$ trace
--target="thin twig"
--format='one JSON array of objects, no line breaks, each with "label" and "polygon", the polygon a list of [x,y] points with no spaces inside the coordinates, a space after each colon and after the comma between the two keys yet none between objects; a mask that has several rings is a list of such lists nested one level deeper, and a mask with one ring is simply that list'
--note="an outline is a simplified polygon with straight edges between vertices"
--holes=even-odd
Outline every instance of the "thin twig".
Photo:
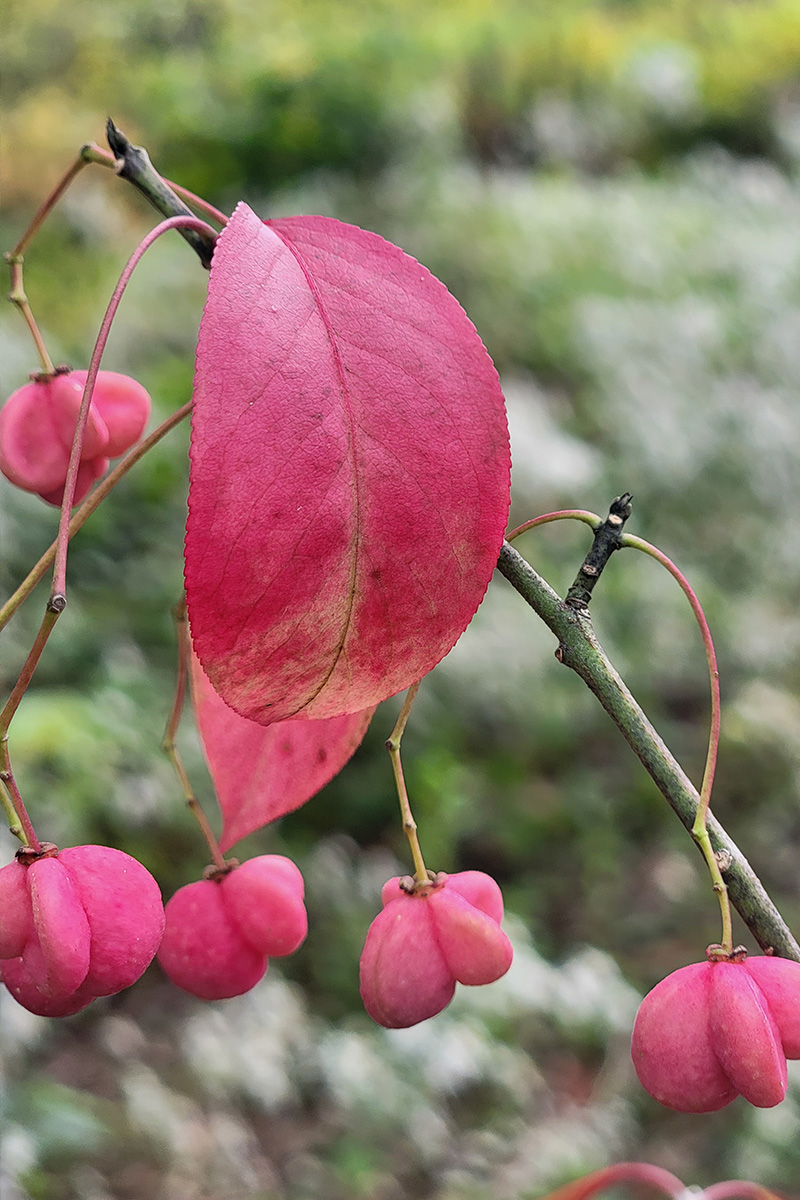
[{"label": "thin twig", "polygon": [[208,845],[217,871],[226,872],[230,865],[226,862],[218,841],[205,814],[196,797],[176,744],[176,737],[185,701],[190,651],[189,633],[186,611],[185,595],[173,610],[177,644],[177,667],[175,696],[162,741],[161,747],[170,760],[181,784],[187,806],[198,823]]}]

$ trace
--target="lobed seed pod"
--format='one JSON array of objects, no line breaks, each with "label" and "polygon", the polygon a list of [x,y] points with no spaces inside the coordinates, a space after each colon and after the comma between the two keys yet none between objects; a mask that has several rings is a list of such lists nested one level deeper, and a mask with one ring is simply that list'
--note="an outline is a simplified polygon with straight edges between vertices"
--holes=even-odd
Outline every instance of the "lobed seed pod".
[{"label": "lobed seed pod", "polygon": [[786,959],[738,953],[726,960],[709,956],[708,961],[683,967],[659,983],[644,999],[635,1020],[632,1041],[632,1057],[638,1077],[646,1090],[664,1105],[685,1112],[710,1112],[724,1107],[740,1094],[757,1107],[773,1107],[784,1099],[787,1086],[787,1058],[800,1058],[800,964]]},{"label": "lobed seed pod", "polygon": [[481,872],[470,871],[447,876],[441,872],[431,884],[407,890],[406,880],[392,879],[382,889],[383,910],[370,925],[361,958],[360,972],[361,994],[366,1010],[375,1021],[388,1028],[405,1028],[438,1014],[453,998],[456,982],[473,986],[493,982],[509,970],[513,954],[511,944],[499,925],[503,915],[502,895],[496,882]]}]

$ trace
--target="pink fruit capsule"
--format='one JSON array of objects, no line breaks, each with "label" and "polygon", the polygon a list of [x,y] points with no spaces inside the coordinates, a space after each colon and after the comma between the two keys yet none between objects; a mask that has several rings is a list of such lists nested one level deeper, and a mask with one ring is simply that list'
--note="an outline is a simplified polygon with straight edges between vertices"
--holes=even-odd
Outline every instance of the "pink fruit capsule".
[{"label": "pink fruit capsule", "polygon": [[679,969],[660,983],[645,997],[635,1020],[632,1042],[632,1057],[638,1077],[647,1091],[666,1106],[682,1111],[707,1112],[722,1108],[740,1094],[757,1107],[773,1107],[785,1098],[787,1083],[786,1059],[800,1057],[800,963],[767,956],[746,957],[742,951],[727,959],[714,958]]},{"label": "pink fruit capsule", "polygon": [[194,995],[206,1000],[225,999],[248,992],[260,980],[267,970],[267,956],[252,947],[245,939],[226,911],[222,890],[219,881],[207,879],[191,883],[178,890],[167,903],[165,932],[158,952],[158,962],[173,983]]},{"label": "pink fruit capsule", "polygon": [[2,982],[21,1004],[40,1015],[66,1015],[79,1010],[98,996],[112,994],[128,986],[141,975],[155,954],[165,922],[159,887],[148,871],[129,855],[108,847],[89,845],[56,851],[55,847],[25,863],[19,859],[0,870],[0,906],[4,914],[0,951]]},{"label": "pink fruit capsule", "polygon": [[[110,458],[117,458],[139,440],[146,426],[151,410],[151,399],[145,388],[134,379],[123,374],[100,370],[97,376],[92,398],[92,410],[102,418],[108,430],[109,440],[104,453]],[[71,378],[84,387],[88,372],[84,370],[78,370],[71,373]]]},{"label": "pink fruit capsule", "polygon": [[[104,476],[111,462],[107,457],[100,456],[95,458],[81,461],[78,468],[75,491],[73,498],[73,506],[79,504],[87,495],[95,481]],[[66,484],[62,483],[59,487],[49,491],[41,491],[37,494],[50,505],[60,507],[62,503]]]},{"label": "pink fruit capsule", "polygon": [[471,986],[495,981],[509,970],[514,952],[499,924],[503,914],[502,894],[494,880],[481,872],[464,872],[448,876],[441,873],[430,886],[408,892],[399,878],[391,879],[382,889],[383,910],[370,925],[360,963],[361,995],[370,1017],[387,1028],[404,1028],[438,1014],[452,999],[457,981]]},{"label": "pink fruit capsule", "polygon": [[290,859],[277,855],[263,855],[246,861],[223,877],[221,884],[226,909],[246,940],[257,950],[270,957],[283,956],[294,953],[306,938],[308,924],[304,900],[304,883],[300,871]]},{"label": "pink fruit capsule", "polygon": [[307,930],[307,916],[303,901],[304,887],[301,873],[292,861],[282,856],[264,855],[247,861],[225,872],[180,888],[166,905],[166,928],[158,954],[159,961],[166,974],[177,986],[204,999],[225,999],[248,992],[265,975],[269,957],[292,954],[304,940]]},{"label": "pink fruit capsule", "polygon": [[[64,484],[73,439],[85,383],[75,378],[75,373],[63,373],[50,378],[34,381],[20,388],[10,396],[0,411],[0,471],[15,485],[27,491],[42,494],[51,493]],[[83,462],[101,458],[109,445],[109,431],[101,414],[92,405],[86,427],[81,456]]]}]

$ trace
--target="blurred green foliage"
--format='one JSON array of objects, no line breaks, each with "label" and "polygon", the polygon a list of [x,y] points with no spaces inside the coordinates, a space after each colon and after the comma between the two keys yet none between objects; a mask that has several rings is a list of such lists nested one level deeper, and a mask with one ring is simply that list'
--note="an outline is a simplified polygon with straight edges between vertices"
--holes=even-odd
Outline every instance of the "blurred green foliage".
[{"label": "blurred green foliage", "polygon": [[[721,661],[725,717],[714,806],[796,929],[800,926],[800,405],[800,193],[800,3],[794,0],[492,2],[488,0],[264,3],[8,0],[3,51],[5,247],[10,247],[81,142],[100,138],[107,111],[167,174],[227,208],[243,197],[262,212],[323,212],[370,227],[401,244],[443,278],[469,311],[498,365],[508,400],[514,453],[514,522],[558,506],[604,509],[624,489],[635,493],[633,529],[661,545],[690,576],[708,612]],[[800,1078],[780,1109],[758,1113],[741,1103],[702,1119],[666,1112],[645,1096],[631,1074],[627,1038],[637,995],[718,938],[716,905],[689,840],[592,697],[554,661],[552,638],[499,579],[456,649],[424,685],[404,742],[404,761],[427,860],[441,870],[486,869],[502,882],[518,957],[512,974],[492,988],[465,991],[445,1016],[399,1036],[373,1028],[359,1007],[356,960],[383,880],[409,867],[384,748],[398,703],[383,705],[357,757],[317,799],[236,850],[295,855],[308,878],[309,942],[248,998],[206,1007],[168,987],[155,967],[137,987],[68,1021],[47,1023],[3,1003],[10,1083],[0,1184],[42,1199],[347,1197],[524,1200],[617,1158],[658,1161],[692,1184],[741,1175],[792,1193],[800,1174]],[[72,544],[68,606],[11,730],[14,767],[41,835],[63,843],[106,841],[141,857],[168,894],[199,872],[207,859],[158,747],[171,701],[174,653],[170,608],[180,594],[189,430],[179,427],[121,484]],[[708,690],[701,645],[682,594],[653,563],[625,554],[612,560],[593,604],[599,633],[621,671],[693,778],[703,772]],[[55,359],[85,365],[114,277],[151,218],[140,198],[98,167],[85,172],[27,254],[26,285]],[[153,392],[156,420],[187,400],[206,277],[179,239],[159,244],[136,273],[109,344],[107,366],[135,374]],[[52,538],[56,513],[0,481],[0,588],[10,593]],[[529,534],[519,547],[563,594],[586,550],[586,529],[561,526]],[[37,365],[18,316],[0,313],[0,378],[6,395]],[[34,635],[45,594],[41,587],[0,637],[0,671],[12,682]],[[188,769],[210,813],[215,801],[189,720],[180,734]]]}]

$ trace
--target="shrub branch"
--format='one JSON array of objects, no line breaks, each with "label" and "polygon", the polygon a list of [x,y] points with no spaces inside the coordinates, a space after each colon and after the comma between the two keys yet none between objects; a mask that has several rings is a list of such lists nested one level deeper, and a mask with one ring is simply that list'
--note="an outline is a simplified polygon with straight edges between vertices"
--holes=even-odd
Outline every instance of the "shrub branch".
[{"label": "shrub branch", "polygon": [[[701,797],[625,685],[599,643],[589,615],[588,598],[577,604],[564,601],[512,546],[505,542],[498,559],[498,569],[558,638],[557,659],[576,672],[596,696],[686,828],[691,833]],[[747,860],[713,815],[709,813],[707,827],[731,900],[762,950],[800,962],[800,947]],[[611,544],[604,561],[615,547]]]}]

